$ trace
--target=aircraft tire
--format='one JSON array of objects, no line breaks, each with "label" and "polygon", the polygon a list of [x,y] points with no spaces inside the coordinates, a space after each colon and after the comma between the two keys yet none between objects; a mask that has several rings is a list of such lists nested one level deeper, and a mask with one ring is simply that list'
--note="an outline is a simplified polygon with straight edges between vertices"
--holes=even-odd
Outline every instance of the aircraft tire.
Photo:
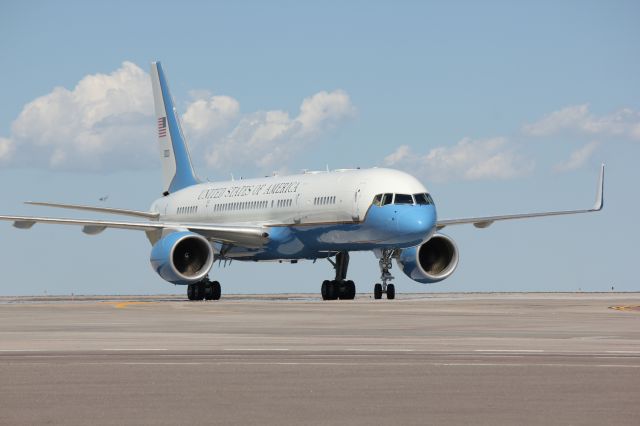
[{"label": "aircraft tire", "polygon": [[219,300],[221,296],[221,286],[219,282],[214,280],[211,284],[212,294],[212,299],[210,300]]},{"label": "aircraft tire", "polygon": [[387,287],[387,298],[388,300],[392,300],[395,299],[395,288],[394,284],[389,284]]},{"label": "aircraft tire", "polygon": [[340,288],[339,290],[339,282],[333,280],[328,283],[327,288],[327,300],[337,300]]},{"label": "aircraft tire", "polygon": [[336,281],[336,284],[338,299],[342,300],[346,300],[349,299],[349,289],[347,283],[348,282],[343,280],[341,281]]},{"label": "aircraft tire", "polygon": [[382,286],[380,283],[376,283],[374,287],[374,299],[381,299],[382,297]]},{"label": "aircraft tire", "polygon": [[213,283],[211,283],[207,282],[203,287],[204,291],[204,299],[207,300],[213,300]]},{"label": "aircraft tire", "polygon": [[197,284],[193,284],[194,288],[194,299],[192,300],[204,300],[205,298],[205,287],[203,283],[195,283]]},{"label": "aircraft tire", "polygon": [[328,300],[328,288],[330,283],[328,280],[324,280],[322,283],[321,288],[321,292],[322,300]]},{"label": "aircraft tire", "polygon": [[356,292],[356,288],[355,284],[352,280],[348,280],[345,284],[346,284],[346,291],[347,295],[346,299],[351,300],[355,299]]},{"label": "aircraft tire", "polygon": [[192,284],[187,286],[187,294],[188,300],[192,301],[196,300],[195,295],[195,289],[196,285]]}]

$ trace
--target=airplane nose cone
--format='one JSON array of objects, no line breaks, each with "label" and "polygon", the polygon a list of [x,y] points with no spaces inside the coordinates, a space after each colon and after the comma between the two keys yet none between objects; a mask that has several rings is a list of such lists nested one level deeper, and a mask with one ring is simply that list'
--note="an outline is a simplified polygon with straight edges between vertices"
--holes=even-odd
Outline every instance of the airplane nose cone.
[{"label": "airplane nose cone", "polygon": [[413,236],[416,240],[423,241],[428,238],[435,228],[436,220],[436,211],[434,205],[425,205],[421,206],[409,206],[400,213],[398,219],[398,226],[400,233]]}]

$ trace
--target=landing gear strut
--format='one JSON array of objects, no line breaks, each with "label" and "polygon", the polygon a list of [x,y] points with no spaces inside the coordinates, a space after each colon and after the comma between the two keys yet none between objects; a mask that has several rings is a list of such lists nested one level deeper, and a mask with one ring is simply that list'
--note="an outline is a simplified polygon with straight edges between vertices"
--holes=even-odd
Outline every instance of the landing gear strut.
[{"label": "landing gear strut", "polygon": [[221,296],[221,287],[219,281],[211,281],[206,277],[200,282],[188,285],[187,292],[188,299],[192,301],[197,300],[219,300]]},{"label": "landing gear strut", "polygon": [[387,282],[393,280],[394,278],[389,271],[392,267],[391,259],[394,253],[394,250],[388,249],[383,249],[381,257],[379,261],[379,265],[381,273],[381,278],[382,284],[376,283],[374,287],[374,299],[381,299],[384,292],[389,300],[395,299],[395,285]]},{"label": "landing gear strut", "polygon": [[346,279],[349,261],[349,256],[348,252],[339,252],[336,256],[335,262],[328,258],[329,262],[333,265],[336,272],[334,280],[324,280],[321,287],[322,300],[334,300],[338,299],[345,300],[354,300],[356,292],[355,282]]}]

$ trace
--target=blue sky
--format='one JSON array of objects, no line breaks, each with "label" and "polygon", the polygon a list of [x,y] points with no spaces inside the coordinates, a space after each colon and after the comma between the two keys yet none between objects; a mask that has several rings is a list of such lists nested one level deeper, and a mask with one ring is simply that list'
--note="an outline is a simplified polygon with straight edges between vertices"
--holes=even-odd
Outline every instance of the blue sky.
[{"label": "blue sky", "polygon": [[[454,276],[438,285],[425,286],[412,282],[394,267],[399,292],[432,291],[608,290],[639,290],[635,266],[640,227],[637,222],[640,143],[640,6],[634,1],[438,2],[212,2],[44,2],[26,1],[0,4],[0,53],[2,60],[0,119],[0,183],[3,195],[1,213],[57,215],[61,212],[22,205],[28,199],[95,204],[107,194],[109,206],[146,209],[160,191],[160,171],[155,152],[150,86],[147,75],[150,61],[161,59],[188,134],[200,177],[214,179],[326,168],[388,166],[403,169],[419,177],[431,189],[441,218],[585,207],[592,205],[599,163],[607,162],[606,207],[602,214],[495,224],[484,231],[466,225],[445,230],[460,246],[461,263]],[[145,293],[182,292],[155,276],[148,263],[149,244],[141,233],[112,230],[90,238],[75,228],[38,225],[29,231],[16,230],[7,223],[0,227],[0,255],[4,274],[0,294]],[[223,292],[315,292],[332,271],[327,261],[292,265],[236,263],[211,273],[223,283]],[[353,254],[350,275],[361,291],[370,291],[380,272],[372,253]]]}]

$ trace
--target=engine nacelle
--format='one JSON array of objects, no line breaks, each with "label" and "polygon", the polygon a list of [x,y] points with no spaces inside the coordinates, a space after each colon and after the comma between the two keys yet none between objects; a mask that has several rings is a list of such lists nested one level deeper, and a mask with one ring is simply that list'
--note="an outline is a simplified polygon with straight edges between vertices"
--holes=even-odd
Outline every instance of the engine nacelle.
[{"label": "engine nacelle", "polygon": [[150,261],[153,268],[163,279],[174,284],[191,284],[200,281],[207,275],[213,264],[214,258],[213,249],[207,240],[201,235],[186,231],[184,232],[174,232],[163,237],[154,245],[151,252]]},{"label": "engine nacelle", "polygon": [[413,280],[425,284],[436,283],[447,278],[453,273],[457,266],[459,258],[458,255],[458,250],[454,241],[448,236],[441,234],[434,234],[429,240],[417,246],[406,249],[402,249],[396,260],[403,272]]}]

